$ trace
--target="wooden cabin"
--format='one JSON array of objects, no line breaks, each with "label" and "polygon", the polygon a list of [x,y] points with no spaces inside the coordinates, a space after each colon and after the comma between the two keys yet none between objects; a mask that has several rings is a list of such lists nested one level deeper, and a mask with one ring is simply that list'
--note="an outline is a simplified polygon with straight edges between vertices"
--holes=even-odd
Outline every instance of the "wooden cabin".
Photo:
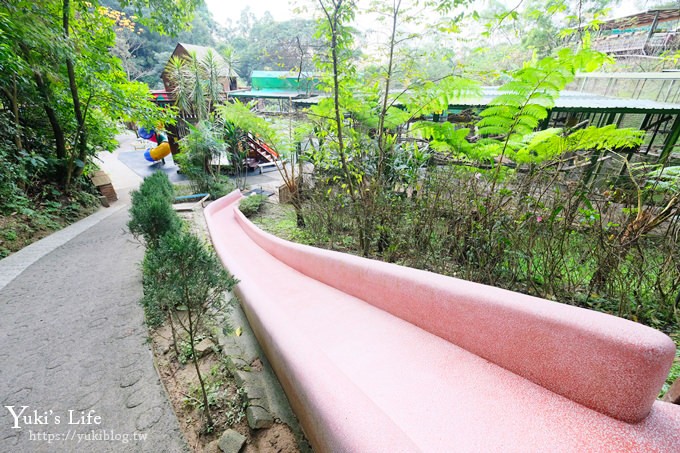
[{"label": "wooden cabin", "polygon": [[[228,64],[224,59],[214,48],[182,43],[178,43],[175,48],[168,62],[174,57],[182,58],[188,61],[191,57],[191,53],[195,53],[200,62],[208,53],[212,52],[218,62],[228,68]],[[237,76],[233,70],[229,69],[231,72],[220,77],[220,82],[224,88],[225,93],[237,89]],[[165,68],[160,77],[163,81],[166,92],[172,93],[175,87],[170,79],[167,69],[167,63]]]},{"label": "wooden cabin", "polygon": [[[221,66],[229,69],[218,79],[223,88],[226,97],[226,93],[237,90],[237,75],[228,65],[222,56],[214,48],[183,43],[178,43],[175,48],[168,62],[174,57],[182,58],[186,60],[190,60],[192,54],[195,54],[199,61],[205,58],[208,53],[212,52],[215,58]],[[190,113],[181,113],[177,119],[177,124],[168,126],[168,139],[173,155],[179,152],[179,147],[177,141],[187,135],[188,131],[187,127],[187,123],[196,123],[196,118]],[[151,92],[155,102],[160,105],[168,105],[176,103],[173,95],[175,87],[169,75],[168,64],[161,74],[165,89]]]}]

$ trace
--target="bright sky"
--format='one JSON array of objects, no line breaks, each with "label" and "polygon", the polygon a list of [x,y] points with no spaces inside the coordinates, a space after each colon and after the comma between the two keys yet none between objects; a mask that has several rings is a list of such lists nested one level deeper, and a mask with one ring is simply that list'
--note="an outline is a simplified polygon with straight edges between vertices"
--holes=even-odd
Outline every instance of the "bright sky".
[{"label": "bright sky", "polygon": [[[249,8],[256,17],[261,17],[267,10],[271,13],[275,20],[280,21],[286,20],[296,16],[292,11],[294,7],[303,4],[310,4],[310,1],[300,0],[250,0],[246,5],[241,8],[235,7],[235,2],[223,0],[204,0],[217,23],[224,24],[228,18],[235,22],[239,19],[242,10]],[[653,0],[623,0],[620,6],[612,9],[610,15],[614,17],[620,17],[640,11],[645,10],[657,2]],[[520,0],[501,0],[505,4],[512,8]],[[483,1],[473,2],[473,6],[477,3],[485,3]]]},{"label": "bright sky", "polygon": [[243,9],[249,8],[256,17],[261,17],[267,10],[271,13],[275,20],[281,21],[293,18],[292,7],[289,0],[252,0],[243,3],[247,4],[241,8],[234,7],[241,2],[235,2],[223,0],[205,0],[206,5],[213,15],[214,19],[219,23],[224,24],[227,18],[233,21],[238,20]]}]

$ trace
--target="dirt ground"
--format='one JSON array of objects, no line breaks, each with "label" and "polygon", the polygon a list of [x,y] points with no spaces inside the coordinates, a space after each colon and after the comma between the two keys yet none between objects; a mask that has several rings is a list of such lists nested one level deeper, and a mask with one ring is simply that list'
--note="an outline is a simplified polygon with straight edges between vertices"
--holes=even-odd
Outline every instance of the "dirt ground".
[{"label": "dirt ground", "polygon": [[[166,389],[182,430],[189,446],[193,452],[220,453],[217,442],[225,429],[234,429],[249,439],[241,452],[250,453],[260,452],[267,453],[296,453],[300,451],[293,433],[285,424],[276,423],[268,429],[250,430],[245,415],[247,400],[217,353],[210,352],[199,360],[199,366],[210,395],[210,406],[215,428],[211,431],[205,431],[205,418],[199,404],[201,397],[197,375],[191,359],[187,359],[185,364],[180,363],[172,345],[172,332],[167,324],[153,332],[151,336],[156,363],[162,382]],[[179,348],[181,357],[185,346]],[[180,340],[180,345],[185,344]]]},{"label": "dirt ground", "polygon": [[[199,360],[200,369],[210,396],[211,413],[214,423],[214,428],[208,432],[205,427],[205,418],[200,407],[201,395],[198,378],[192,361],[188,356],[186,341],[178,339],[179,358],[173,347],[172,332],[167,323],[150,334],[157,368],[188,444],[193,452],[221,453],[217,443],[223,432],[228,429],[233,429],[248,438],[241,453],[296,453],[300,451],[294,434],[287,425],[278,422],[268,429],[250,430],[245,414],[248,401],[243,390],[239,388],[216,347]],[[201,210],[181,213],[181,217],[188,221],[194,233],[209,241],[207,230]]]}]

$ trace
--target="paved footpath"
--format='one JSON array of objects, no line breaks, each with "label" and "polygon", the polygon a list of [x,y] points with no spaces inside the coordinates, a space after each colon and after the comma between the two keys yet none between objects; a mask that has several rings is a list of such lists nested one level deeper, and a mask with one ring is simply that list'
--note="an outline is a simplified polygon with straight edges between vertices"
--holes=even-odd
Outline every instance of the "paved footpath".
[{"label": "paved footpath", "polygon": [[[46,238],[46,242],[25,253],[20,252],[7,263],[0,261],[0,452],[185,452],[186,446],[174,414],[154,368],[139,300],[142,293],[140,264],[144,249],[126,232],[127,210],[122,200],[113,206],[70,227],[60,235]],[[6,406],[10,406],[17,416],[27,406],[17,419]],[[46,247],[55,249],[40,257]]]}]

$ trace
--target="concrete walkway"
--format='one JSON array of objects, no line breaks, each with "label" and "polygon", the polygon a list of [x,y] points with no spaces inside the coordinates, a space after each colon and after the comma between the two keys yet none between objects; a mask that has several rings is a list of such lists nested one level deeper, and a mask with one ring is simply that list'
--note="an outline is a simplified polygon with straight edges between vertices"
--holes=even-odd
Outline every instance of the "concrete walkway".
[{"label": "concrete walkway", "polygon": [[109,156],[113,166],[103,165],[110,175],[121,199],[111,207],[69,227],[0,262],[0,451],[23,452],[81,451],[86,452],[183,452],[186,448],[178,423],[158,378],[147,342],[142,310],[138,303],[142,293],[140,263],[144,250],[126,231],[128,189],[136,185],[140,180]]}]

